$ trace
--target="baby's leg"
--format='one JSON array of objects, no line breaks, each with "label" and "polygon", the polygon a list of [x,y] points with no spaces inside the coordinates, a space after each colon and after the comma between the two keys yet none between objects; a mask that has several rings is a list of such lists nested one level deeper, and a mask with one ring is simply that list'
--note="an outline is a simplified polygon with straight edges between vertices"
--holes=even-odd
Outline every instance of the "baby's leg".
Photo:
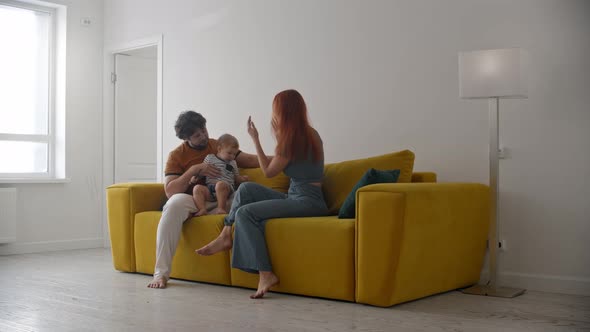
[{"label": "baby's leg", "polygon": [[215,186],[215,189],[218,203],[218,207],[210,213],[215,214],[227,214],[227,210],[224,208],[226,208],[227,200],[231,193],[231,188],[229,184],[223,181],[218,181]]},{"label": "baby's leg", "polygon": [[196,185],[193,190],[193,198],[195,202],[195,204],[198,210],[196,214],[194,215],[197,216],[206,215],[207,211],[205,202],[209,199],[209,191],[207,187],[202,185]]}]

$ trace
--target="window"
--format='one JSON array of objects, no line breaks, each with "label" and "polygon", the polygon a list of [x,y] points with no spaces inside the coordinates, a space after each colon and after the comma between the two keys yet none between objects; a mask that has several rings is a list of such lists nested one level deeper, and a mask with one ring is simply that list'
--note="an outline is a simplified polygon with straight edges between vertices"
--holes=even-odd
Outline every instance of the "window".
[{"label": "window", "polygon": [[57,141],[63,134],[62,126],[58,123],[60,109],[56,106],[60,104],[59,95],[64,95],[58,81],[60,67],[58,59],[63,53],[58,52],[58,42],[64,42],[58,36],[56,8],[30,4],[22,2],[0,0],[0,44],[3,48],[0,57],[0,178],[55,178],[64,173],[60,166],[64,162],[58,162],[57,157],[64,154],[59,151],[64,149]]}]

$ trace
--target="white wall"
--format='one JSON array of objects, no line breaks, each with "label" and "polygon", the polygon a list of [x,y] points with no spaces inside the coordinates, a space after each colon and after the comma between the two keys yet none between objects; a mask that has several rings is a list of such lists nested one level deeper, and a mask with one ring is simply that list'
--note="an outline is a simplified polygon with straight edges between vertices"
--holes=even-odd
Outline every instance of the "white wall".
[{"label": "white wall", "polygon": [[501,279],[508,285],[553,291],[590,293],[590,210],[588,202],[590,195],[590,110],[587,104],[590,85],[590,2],[585,0],[502,0],[310,1],[173,1],[105,0],[105,46],[162,33],[164,37],[164,154],[179,143],[172,130],[178,112],[193,108],[205,114],[212,137],[228,131],[238,136],[245,151],[254,151],[245,131],[246,118],[251,114],[260,129],[264,145],[269,153],[273,143],[268,127],[271,102],[275,93],[286,88],[297,88],[307,100],[312,122],[323,136],[328,162],[368,156],[409,148],[416,152],[416,170],[435,170],[442,181],[474,181],[486,183],[488,178],[488,125],[487,102],[460,100],[458,96],[457,55],[459,51],[520,46],[528,50],[532,58],[532,80],[529,99],[501,101],[501,144],[509,149],[512,158],[501,161],[501,207],[502,233],[509,249],[501,255]]},{"label": "white wall", "polygon": [[[72,181],[68,183],[54,184],[2,184],[1,187],[16,187],[18,191],[17,204],[17,243],[0,245],[0,254],[5,254],[77,248],[101,247],[103,243],[103,233],[100,208],[105,194],[102,185],[102,90],[103,4],[102,0],[60,0],[51,2],[67,6],[66,95],[66,175]],[[84,27],[79,24],[82,17],[88,17],[93,21],[90,27]]]}]

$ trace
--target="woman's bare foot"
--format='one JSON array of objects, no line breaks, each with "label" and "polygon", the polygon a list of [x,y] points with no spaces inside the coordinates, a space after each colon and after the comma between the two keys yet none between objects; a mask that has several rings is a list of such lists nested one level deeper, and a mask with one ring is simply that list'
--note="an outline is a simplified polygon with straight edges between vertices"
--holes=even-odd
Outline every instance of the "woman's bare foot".
[{"label": "woman's bare foot", "polygon": [[195,251],[198,254],[204,256],[209,256],[215,254],[219,252],[228,250],[232,248],[232,243],[231,236],[226,236],[222,234],[214,240],[205,246]]},{"label": "woman's bare foot", "polygon": [[161,277],[156,277],[146,286],[149,288],[156,288],[161,289],[166,288],[167,284],[167,280],[165,278]]},{"label": "woman's bare foot", "polygon": [[279,285],[279,280],[277,276],[272,272],[268,272],[260,271],[258,289],[256,293],[250,296],[251,299],[257,299],[262,298],[265,294],[267,292],[274,286]]},{"label": "woman's bare foot", "polygon": [[227,211],[224,209],[217,207],[219,208],[217,208],[213,210],[212,210],[210,214],[215,214],[213,215],[222,214],[227,214]]}]

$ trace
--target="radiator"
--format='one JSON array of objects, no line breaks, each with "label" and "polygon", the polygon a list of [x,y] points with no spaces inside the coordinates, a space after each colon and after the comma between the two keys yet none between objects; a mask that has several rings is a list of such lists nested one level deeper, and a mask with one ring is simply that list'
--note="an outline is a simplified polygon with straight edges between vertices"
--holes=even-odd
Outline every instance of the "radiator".
[{"label": "radiator", "polygon": [[17,192],[16,188],[0,188],[0,243],[8,243],[16,241],[16,206]]}]

